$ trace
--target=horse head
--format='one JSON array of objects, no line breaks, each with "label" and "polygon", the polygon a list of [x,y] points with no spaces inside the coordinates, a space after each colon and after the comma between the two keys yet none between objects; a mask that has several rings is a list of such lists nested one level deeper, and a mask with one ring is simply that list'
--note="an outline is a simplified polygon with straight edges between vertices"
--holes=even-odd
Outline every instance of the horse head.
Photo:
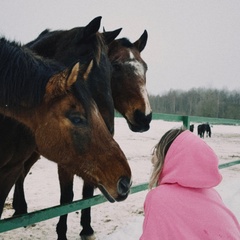
[{"label": "horse head", "polygon": [[130,129],[135,132],[142,132],[146,131],[150,128],[150,124],[152,117],[152,112],[149,101],[146,86],[146,77],[147,65],[141,57],[140,53],[142,52],[146,45],[147,39],[147,32],[146,29],[139,39],[132,44],[128,39],[124,38],[118,39],[109,44],[109,50],[108,55],[113,68],[111,83],[112,93],[114,104],[115,109],[123,115],[127,121]]},{"label": "horse head", "polygon": [[35,40],[25,45],[41,56],[53,59],[67,66],[77,61],[79,61],[84,64],[93,59],[93,66],[87,84],[91,94],[97,105],[108,128],[112,134],[114,131],[114,108],[111,89],[111,81],[112,68],[107,53],[107,47],[105,40],[110,43],[117,35],[117,33],[113,34],[106,39],[98,32],[101,21],[101,17],[96,17],[84,27],[78,27],[67,30],[50,31],[48,30],[43,31]]},{"label": "horse head", "polygon": [[[87,67],[83,66],[79,69],[79,64],[75,65],[70,74],[65,75],[67,78],[62,77],[64,74],[61,73],[61,82],[58,76],[54,76],[48,83],[46,87],[46,93],[44,97],[45,103],[39,110],[41,114],[38,119],[39,125],[35,132],[36,143],[41,153],[49,159],[60,159],[59,165],[67,169],[71,169],[78,176],[98,187],[110,202],[123,200],[127,197],[131,183],[131,172],[124,154],[113,139],[106,126],[99,111],[88,90],[87,84],[87,80],[90,75],[93,61]],[[58,136],[56,141],[51,139],[51,136]],[[51,149],[50,154],[44,151],[44,149]],[[45,135],[49,133],[49,140],[47,141]],[[53,119],[53,115],[58,117]],[[51,106],[51,111],[48,107]]]}]

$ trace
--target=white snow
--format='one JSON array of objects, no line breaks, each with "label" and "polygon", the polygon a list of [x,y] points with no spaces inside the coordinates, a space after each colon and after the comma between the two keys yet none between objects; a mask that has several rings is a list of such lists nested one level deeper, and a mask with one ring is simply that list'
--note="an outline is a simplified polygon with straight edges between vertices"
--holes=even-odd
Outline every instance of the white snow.
[{"label": "white snow", "polygon": [[[143,219],[143,204],[147,191],[129,195],[125,201],[117,203],[110,203],[108,202],[92,207],[92,224],[98,240],[135,240],[140,238]],[[132,171],[134,185],[148,181],[151,171],[150,155],[153,147],[164,133],[171,128],[181,126],[182,122],[168,122],[160,120],[152,120],[150,131],[143,133],[134,133],[129,130],[125,120],[122,118],[115,118],[115,138],[123,150],[129,161]],[[59,188],[56,164],[43,158],[34,165],[26,179],[25,186],[25,191],[29,209],[29,212],[45,208],[59,204]],[[220,164],[240,159],[240,126],[214,125],[212,129],[212,138],[206,138],[204,139],[215,151],[219,157]],[[225,203],[240,220],[240,165],[231,166],[220,170],[223,176],[223,181],[217,188]],[[47,220],[24,228],[20,228],[0,234],[0,240],[14,240],[18,239],[31,240],[41,239],[42,240],[48,240],[57,239],[55,231],[56,225],[58,218]],[[67,235],[69,240],[73,240],[80,239],[79,234],[81,229],[79,225],[80,212],[70,213],[68,219],[68,231]],[[82,180],[76,177],[74,183],[75,200],[81,199],[82,184]],[[11,209],[12,195],[12,190],[7,200],[6,208],[4,209],[3,218],[11,217],[13,210]],[[197,125],[195,123],[195,135]],[[96,195],[100,192],[96,190]]]}]

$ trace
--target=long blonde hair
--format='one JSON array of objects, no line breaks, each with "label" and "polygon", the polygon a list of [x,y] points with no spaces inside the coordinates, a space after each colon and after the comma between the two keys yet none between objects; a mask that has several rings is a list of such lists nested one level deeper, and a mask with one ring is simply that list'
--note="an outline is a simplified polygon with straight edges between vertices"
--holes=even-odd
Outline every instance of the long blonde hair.
[{"label": "long blonde hair", "polygon": [[182,127],[180,128],[172,129],[166,132],[162,137],[158,143],[158,144],[155,145],[153,152],[153,160],[152,158],[153,167],[152,174],[150,178],[149,184],[149,188],[151,189],[156,186],[158,185],[158,180],[164,164],[164,160],[168,150],[172,143],[176,138],[179,135],[186,130],[184,127]]}]

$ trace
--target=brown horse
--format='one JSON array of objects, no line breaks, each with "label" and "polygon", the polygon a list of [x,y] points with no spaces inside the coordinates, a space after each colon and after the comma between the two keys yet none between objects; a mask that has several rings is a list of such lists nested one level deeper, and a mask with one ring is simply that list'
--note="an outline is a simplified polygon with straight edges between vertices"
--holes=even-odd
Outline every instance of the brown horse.
[{"label": "brown horse", "polygon": [[127,39],[123,38],[116,40],[109,44],[109,50],[108,55],[111,63],[113,67],[113,72],[111,80],[111,85],[112,93],[114,104],[115,109],[122,114],[127,121],[130,129],[135,132],[143,132],[148,130],[152,117],[152,112],[149,101],[146,86],[146,77],[147,65],[141,57],[141,53],[145,47],[147,42],[147,31],[145,30],[138,40],[132,43]]},{"label": "brown horse", "polygon": [[[107,49],[104,40],[108,43],[110,42],[119,34],[120,30],[115,31],[111,33],[104,39],[98,32],[100,25],[101,17],[97,17],[90,22],[87,26],[72,29],[68,31],[58,31],[50,32],[47,30],[42,33],[38,38],[26,45],[44,57],[53,58],[57,58],[58,61],[67,66],[79,60],[83,63],[89,62],[90,58],[93,58],[94,62],[87,84],[93,98],[99,103],[98,106],[101,111],[101,114],[110,132],[113,132],[114,120],[114,112],[113,101],[111,95],[110,81],[111,73],[111,66],[107,56]],[[25,200],[23,186],[24,178],[33,164],[39,159],[40,155],[36,153],[32,153],[32,157],[28,154],[24,155],[23,152],[20,154],[15,154],[15,144],[13,145],[14,141],[17,142],[16,138],[21,139],[21,135],[26,135],[25,130],[20,128],[19,124],[11,120],[11,124],[6,117],[0,116],[1,125],[0,126],[0,130],[1,136],[5,136],[9,139],[8,144],[8,148],[4,148],[2,143],[0,147],[5,157],[24,158],[29,158],[28,161],[24,160],[25,164],[23,172],[16,184],[14,195],[13,206],[15,210],[15,215],[21,214],[27,212],[27,205]],[[6,134],[12,130],[8,128],[17,129],[17,135]],[[28,144],[24,147],[27,148]],[[12,141],[10,140],[12,135]]]},{"label": "brown horse", "polygon": [[[140,52],[144,49],[147,39],[147,32],[145,31],[141,37],[136,42],[132,44],[129,40],[125,39],[118,40],[118,47],[113,46],[112,52],[110,45],[109,54],[111,51],[112,64],[114,68],[112,79],[112,81],[119,81],[119,84],[112,84],[112,92],[115,91],[115,95],[124,95],[120,92],[130,88],[121,100],[122,105],[117,103],[116,106],[122,106],[121,108],[117,108],[126,118],[129,117],[129,121],[135,130],[136,131],[145,131],[149,129],[149,124],[151,120],[151,112],[148,99],[146,95],[146,79],[145,80],[146,65],[140,56]],[[29,47],[33,47],[37,53],[48,57],[52,57],[52,55],[47,55],[46,49],[49,47],[55,54],[55,56],[60,56],[62,52],[56,49],[55,45],[59,46],[64,40],[59,33],[64,33],[64,37],[70,32],[76,32],[77,28],[67,31],[55,31],[53,32],[45,31],[35,40],[28,45]],[[59,176],[61,191],[61,204],[72,201],[73,197],[73,192],[72,188],[73,180],[73,175],[70,174],[63,169],[59,167]],[[17,213],[25,213],[27,208],[23,193],[23,179],[20,179],[16,185],[13,205]],[[83,227],[81,234],[82,237],[92,235],[93,231],[90,225],[90,208],[89,208],[82,211],[81,223]],[[67,215],[65,215],[60,217],[57,229],[59,239],[66,239],[66,230],[67,232],[66,221]],[[83,193],[83,198],[85,198],[93,196],[93,188],[92,184],[84,182]],[[98,96],[103,93],[96,83],[96,82],[89,85],[90,90],[94,96]],[[102,109],[107,106],[102,102],[103,97],[99,98],[94,97],[95,100],[102,115],[106,115],[107,111]],[[103,33],[105,39],[109,42],[116,36],[116,31],[112,32],[107,32]],[[116,69],[116,64],[122,65],[122,76]],[[139,69],[142,65],[143,74],[139,74],[136,70],[136,63]],[[65,50],[60,59],[69,58]],[[129,66],[129,60],[133,61],[135,65]],[[125,54],[119,59],[118,57],[121,52]],[[130,58],[129,53],[131,52],[135,53]],[[51,38],[55,39],[55,44],[50,40]],[[105,84],[105,89],[107,89],[107,84],[103,82],[102,85]],[[108,112],[112,110],[108,105]],[[134,55],[135,60],[131,59]],[[104,97],[109,96],[106,93]],[[121,89],[116,89],[120,86]],[[117,101],[117,96],[114,100]],[[69,46],[70,49],[74,47]],[[142,91],[145,95],[143,96]],[[100,90],[100,92],[95,92]]]},{"label": "brown horse", "polygon": [[[91,72],[93,61],[86,65],[75,64],[71,70],[65,70],[57,64],[39,57],[35,55],[30,51],[14,42],[10,42],[3,38],[0,41],[0,113],[14,119],[26,127],[26,134],[31,144],[31,150],[37,149],[38,152],[47,158],[57,163],[68,171],[81,177],[99,188],[110,202],[123,200],[127,197],[131,183],[131,172],[125,156],[107,129],[95,103],[90,95],[86,84]],[[1,159],[0,166],[0,213],[1,215],[5,200],[12,186],[21,173],[25,159],[20,161],[15,161],[11,158]],[[108,163],[111,160],[111,166],[116,170],[112,172]],[[109,173],[104,171],[109,169]]]}]

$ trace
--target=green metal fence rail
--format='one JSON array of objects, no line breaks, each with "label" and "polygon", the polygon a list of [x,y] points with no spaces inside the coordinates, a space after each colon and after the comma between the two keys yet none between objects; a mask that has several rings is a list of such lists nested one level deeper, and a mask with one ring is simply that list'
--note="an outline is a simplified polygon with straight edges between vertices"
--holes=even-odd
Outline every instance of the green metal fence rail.
[{"label": "green metal fence rail", "polygon": [[[33,212],[16,217],[0,220],[0,233],[3,232],[26,226],[53,218],[69,213],[73,212],[103,203],[107,201],[103,195],[100,194],[88,199],[75,201],[69,204],[60,205]],[[132,187],[131,190],[130,194],[134,194],[148,189],[148,183],[143,183]],[[240,160],[235,160],[237,161],[234,161],[219,165],[219,169],[230,167],[235,165],[240,164]]]},{"label": "green metal fence rail", "polygon": [[[199,123],[204,122],[208,122],[211,124],[217,124],[236,125],[240,125],[240,120],[236,119],[232,119],[216,118],[205,117],[195,116],[187,116],[171,114],[153,113],[152,118],[152,119],[157,120],[171,121],[182,122],[185,127],[189,129],[190,123],[193,122]],[[115,116],[116,117],[123,117],[118,113],[116,111]]]},{"label": "green metal fence rail", "polygon": [[[107,201],[103,195],[99,194],[91,198],[82,200],[75,201],[71,203],[52,207],[33,212],[16,217],[0,220],[0,233],[26,226],[60,216],[69,213],[77,211],[106,202]],[[216,123],[219,124],[240,124],[240,120],[210,118],[189,116],[183,116],[167,114],[161,114],[155,113],[153,115],[153,119],[159,119],[169,121],[182,121],[184,126],[189,127],[190,122],[208,122],[212,124]],[[148,183],[143,183],[132,187],[130,194],[134,194],[148,189]],[[230,167],[234,165],[240,164],[240,160],[236,160],[238,161],[234,161],[219,165],[219,169]]]},{"label": "green metal fence rail", "polygon": [[203,117],[195,116],[184,116],[169,114],[153,113],[153,119],[157,120],[157,119],[161,120],[170,121],[182,121],[184,126],[189,129],[190,123],[193,122],[201,123],[202,122],[208,122],[211,124],[221,124],[236,125],[240,125],[240,120],[236,119],[232,119],[216,118]]}]

